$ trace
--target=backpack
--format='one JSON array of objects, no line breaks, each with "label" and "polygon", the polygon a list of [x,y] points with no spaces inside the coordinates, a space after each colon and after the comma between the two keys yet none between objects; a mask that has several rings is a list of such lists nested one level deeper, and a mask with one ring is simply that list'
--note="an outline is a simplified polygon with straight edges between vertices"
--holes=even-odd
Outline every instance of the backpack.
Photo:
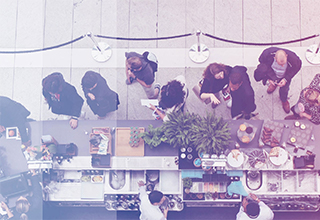
[{"label": "backpack", "polygon": [[156,56],[154,56],[156,55],[150,52],[146,51],[143,54],[144,59],[149,63],[154,72],[157,72],[158,70],[158,61]]}]

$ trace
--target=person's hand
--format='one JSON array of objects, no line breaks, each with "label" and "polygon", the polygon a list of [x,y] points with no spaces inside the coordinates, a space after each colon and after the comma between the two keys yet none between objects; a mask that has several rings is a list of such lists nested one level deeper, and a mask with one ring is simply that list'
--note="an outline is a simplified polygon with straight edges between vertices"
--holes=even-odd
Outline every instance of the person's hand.
[{"label": "person's hand", "polygon": [[130,71],[132,70],[129,70],[128,73],[128,79],[129,81],[130,77],[135,78],[137,77]]},{"label": "person's hand", "polygon": [[149,102],[150,107],[149,108],[154,111],[155,109],[156,111],[156,107],[150,103]]},{"label": "person's hand", "polygon": [[250,193],[249,196],[254,200],[258,202],[260,202],[260,201],[256,195],[252,193]]},{"label": "person's hand", "polygon": [[72,129],[76,129],[78,125],[78,120],[73,118],[71,118],[69,122],[70,125]]},{"label": "person's hand", "polygon": [[4,210],[8,210],[8,207],[6,203],[2,202],[1,203],[1,208]]},{"label": "person's hand", "polygon": [[282,87],[286,85],[286,80],[283,78],[278,84],[279,87]]},{"label": "person's hand", "polygon": [[164,217],[167,218],[167,216],[169,209],[167,206],[163,211]]},{"label": "person's hand", "polygon": [[248,205],[248,201],[245,197],[242,202],[242,207],[243,205],[244,210],[246,210],[246,206]]},{"label": "person's hand", "polygon": [[138,186],[140,187],[145,185],[145,183],[141,180],[139,181],[138,182]]},{"label": "person's hand", "polygon": [[4,132],[5,131],[5,127],[1,125],[0,126],[0,133]]},{"label": "person's hand", "polygon": [[271,85],[276,86],[276,84],[274,83],[275,82],[269,79],[268,80],[268,81]]},{"label": "person's hand", "polygon": [[213,102],[215,104],[220,104],[220,100],[213,94],[211,94],[210,96],[211,104]]},{"label": "person's hand", "polygon": [[305,112],[301,112],[300,111],[299,116],[303,118],[304,116],[305,118]]},{"label": "person's hand", "polygon": [[88,96],[91,100],[95,100],[95,96],[91,93],[86,94],[88,95]]}]

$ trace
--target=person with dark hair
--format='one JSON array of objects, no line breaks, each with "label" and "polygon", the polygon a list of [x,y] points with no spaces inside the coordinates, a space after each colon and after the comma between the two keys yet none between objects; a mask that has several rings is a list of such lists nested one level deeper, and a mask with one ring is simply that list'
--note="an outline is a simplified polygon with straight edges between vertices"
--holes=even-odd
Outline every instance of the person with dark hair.
[{"label": "person with dark hair", "polygon": [[243,199],[242,204],[238,213],[235,218],[238,220],[248,220],[252,219],[259,220],[273,220],[274,216],[274,214],[270,208],[254,194],[250,193],[249,196]]},{"label": "person with dark hair", "polygon": [[162,213],[159,207],[165,200],[165,197],[162,192],[155,190],[153,191],[148,195],[146,191],[145,184],[142,180],[138,182],[139,190],[139,194],[140,192],[139,198],[141,202],[140,207],[141,216],[140,214],[140,220],[167,220],[168,208],[165,209]]},{"label": "person with dark hair", "polygon": [[12,100],[8,97],[0,96],[0,133],[4,132],[7,126],[8,127],[18,127],[19,132],[21,137],[22,144],[26,146],[30,146],[31,144],[30,138],[27,132],[28,123],[27,118],[30,114],[30,112],[21,104]]},{"label": "person with dark hair", "polygon": [[266,93],[270,94],[274,92],[277,87],[280,87],[279,91],[280,99],[282,102],[282,106],[285,112],[288,113],[290,112],[290,105],[288,101],[288,93],[290,84],[293,77],[298,73],[301,68],[302,62],[298,56],[293,52],[289,50],[276,47],[271,47],[264,50],[260,56],[259,59],[260,64],[259,64],[254,72],[254,77],[257,82],[262,80],[264,86],[268,82],[269,85]]},{"label": "person with dark hair", "polygon": [[155,79],[155,72],[151,65],[145,58],[145,57],[135,52],[128,52],[130,53],[125,53],[126,59],[126,84],[128,85],[132,84],[133,80],[137,80],[142,86],[149,99],[155,99],[158,97],[160,90],[160,84],[156,83],[154,83]]},{"label": "person with dark hair", "polygon": [[167,121],[168,119],[167,114],[181,110],[183,112],[185,108],[185,105],[186,99],[188,95],[188,90],[186,87],[185,81],[185,77],[183,75],[179,75],[173,80],[169,82],[161,88],[159,106],[163,111],[160,110],[154,106],[155,105],[150,104],[150,109],[152,109],[157,114],[158,114],[163,121]]},{"label": "person with dark hair", "polygon": [[254,91],[251,85],[249,77],[247,73],[246,74],[247,68],[243,66],[235,66],[231,71],[231,72],[229,76],[229,86],[230,92],[232,99],[231,114],[232,118],[233,118],[239,115],[243,116],[246,119],[250,119],[251,115],[251,114],[256,108],[254,97]]},{"label": "person with dark hair", "polygon": [[72,129],[76,128],[78,124],[78,118],[80,117],[82,105],[83,105],[83,100],[76,90],[75,87],[65,81],[61,73],[55,72],[45,77],[42,81],[43,90],[42,92],[47,102],[53,113],[57,114],[61,114],[71,116],[69,123]]},{"label": "person with dark hair", "polygon": [[316,75],[308,87],[305,88],[301,91],[299,99],[296,105],[295,105],[290,109],[293,113],[293,115],[291,115],[284,118],[287,120],[295,120],[299,119],[306,118],[316,125],[320,124],[320,74],[316,74]]},{"label": "person with dark hair", "polygon": [[[208,65],[205,70],[203,74],[203,80],[201,84],[200,97],[203,100],[210,99],[213,108],[215,108],[220,102],[219,98],[217,97],[217,93],[221,91],[228,85],[229,81],[229,75],[233,67],[222,64],[217,63],[213,63],[209,65]],[[231,105],[231,102],[227,102],[230,103]]]},{"label": "person with dark hair", "polygon": [[106,117],[107,113],[117,110],[120,103],[118,94],[110,89],[106,81],[99,73],[92,71],[87,71],[82,79],[82,88],[86,98],[88,104],[95,115],[98,115],[98,119],[102,119]]}]

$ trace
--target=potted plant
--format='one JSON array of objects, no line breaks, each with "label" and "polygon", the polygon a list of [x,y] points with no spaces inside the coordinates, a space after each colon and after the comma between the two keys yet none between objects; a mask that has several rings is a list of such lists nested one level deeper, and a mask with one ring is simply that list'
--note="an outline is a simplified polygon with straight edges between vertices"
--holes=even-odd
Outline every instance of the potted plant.
[{"label": "potted plant", "polygon": [[230,129],[227,122],[223,121],[222,117],[217,117],[211,113],[207,113],[207,115],[201,118],[201,122],[196,126],[194,128],[194,145],[197,146],[196,149],[198,152],[202,152],[206,154],[219,154],[225,150],[229,144],[230,137]]},{"label": "potted plant", "polygon": [[163,123],[164,131],[164,135],[165,135],[167,139],[169,144],[175,148],[176,147],[193,147],[194,145],[194,140],[195,136],[194,129],[201,120],[201,117],[197,114],[192,113],[188,113],[188,112],[184,114],[179,112],[172,112],[172,113],[168,115],[169,120]]},{"label": "potted plant", "polygon": [[163,142],[165,143],[167,142],[167,138],[164,134],[164,131],[163,126],[155,128],[150,124],[148,127],[148,131],[144,132],[139,134],[139,137],[143,139],[145,142],[145,143],[149,145],[151,149],[158,146]]}]

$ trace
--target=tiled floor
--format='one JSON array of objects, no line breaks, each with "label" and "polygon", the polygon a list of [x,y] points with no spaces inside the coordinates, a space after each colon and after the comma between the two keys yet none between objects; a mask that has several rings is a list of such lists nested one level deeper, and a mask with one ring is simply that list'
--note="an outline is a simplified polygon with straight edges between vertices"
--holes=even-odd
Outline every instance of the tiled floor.
[{"label": "tiled floor", "polygon": [[[22,50],[47,47],[66,42],[89,32],[102,35],[124,37],[161,37],[189,33],[193,33],[197,30],[231,40],[251,42],[276,42],[300,38],[317,33],[320,26],[317,18],[320,7],[316,0],[289,0],[280,2],[275,0],[237,0],[211,1],[181,0],[144,1],[140,0],[45,0],[13,1],[0,0],[1,31],[0,46],[1,51]],[[47,120],[55,117],[47,108],[41,94],[41,79],[55,70],[62,72],[66,80],[75,86],[82,97],[80,81],[85,72],[90,69],[100,72],[107,80],[111,88],[119,93],[121,103],[117,112],[109,114],[107,119],[153,119],[150,110],[140,105],[140,98],[146,98],[140,85],[136,83],[130,86],[125,86],[124,51],[142,51],[149,50],[155,53],[159,60],[159,71],[155,79],[162,84],[180,74],[185,75],[189,90],[198,82],[205,67],[212,62],[219,62],[231,65],[243,65],[247,67],[256,95],[257,110],[260,118],[283,119],[285,115],[281,108],[277,92],[267,96],[265,87],[253,80],[253,73],[259,54],[266,47],[244,46],[218,41],[201,35],[199,40],[210,48],[210,57],[205,63],[199,64],[193,63],[188,56],[188,51],[191,45],[197,42],[196,35],[184,38],[152,41],[121,41],[102,39],[96,40],[106,42],[111,45],[113,52],[111,59],[105,63],[97,63],[91,56],[92,41],[87,37],[70,45],[49,51],[24,54],[0,54],[0,94],[12,98],[26,106],[31,112],[31,117],[37,120]],[[303,61],[303,68],[293,80],[289,95],[291,104],[295,104],[300,90],[309,83],[315,73],[319,71],[320,67],[309,64],[304,58],[306,47],[319,41],[318,37],[310,40],[284,46],[298,53]],[[210,106],[206,106],[191,91],[188,101],[188,111],[204,113],[211,110]],[[231,118],[224,105],[216,109],[216,113],[226,118]],[[87,112],[87,118],[96,119],[88,107],[84,104],[83,111]]]},{"label": "tiled floor", "polygon": [[[296,39],[319,33],[320,27],[319,17],[320,5],[318,0],[176,0],[27,0],[0,0],[0,51],[23,50],[54,46],[71,40],[90,32],[101,35],[123,37],[161,37],[192,33],[197,30],[230,40],[250,42],[276,42]],[[194,35],[185,38],[149,41],[124,41],[97,39],[108,43],[113,48],[113,54],[110,60],[105,63],[97,63],[91,56],[92,41],[87,37],[71,45],[49,51],[24,54],[0,54],[0,95],[9,97],[21,103],[31,111],[31,118],[38,120],[46,120],[57,117],[48,110],[41,93],[41,80],[47,75],[56,71],[63,73],[65,79],[76,87],[80,95],[84,98],[79,81],[87,70],[95,70],[103,75],[111,88],[119,93],[121,103],[117,111],[108,115],[107,119],[153,119],[150,110],[140,105],[140,98],[147,98],[138,82],[129,86],[125,86],[124,59],[124,52],[129,51],[143,52],[148,49],[157,55],[159,62],[159,71],[155,79],[162,85],[179,74],[185,75],[190,94],[187,101],[189,111],[204,114],[212,109],[201,102],[192,91],[192,87],[200,80],[203,70],[209,63],[219,62],[231,65],[243,65],[247,67],[255,93],[255,97],[260,119],[283,119],[286,115],[282,110],[278,92],[268,96],[265,87],[253,80],[253,71],[258,62],[258,57],[265,47],[245,46],[218,41],[201,35],[199,40],[210,48],[210,57],[205,63],[199,64],[193,63],[188,56],[188,49],[198,41]],[[307,86],[315,74],[320,72],[320,66],[310,64],[304,59],[307,46],[319,43],[320,37],[305,41],[283,46],[296,52],[303,61],[303,67],[293,80],[289,94],[291,104],[295,104],[301,89]],[[223,103],[216,109],[216,113],[226,118],[230,118],[230,112]],[[85,103],[82,110],[87,113],[86,117],[92,119],[96,118]]]}]

